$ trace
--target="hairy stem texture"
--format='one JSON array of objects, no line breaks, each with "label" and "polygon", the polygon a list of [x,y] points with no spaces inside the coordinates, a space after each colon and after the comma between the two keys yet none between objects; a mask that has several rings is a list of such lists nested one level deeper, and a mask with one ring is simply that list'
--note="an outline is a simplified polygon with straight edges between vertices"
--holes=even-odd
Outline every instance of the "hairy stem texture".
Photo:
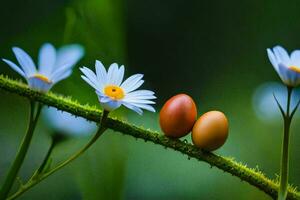
[{"label": "hairy stem texture", "polygon": [[[182,153],[188,156],[188,157],[203,161],[224,171],[238,177],[242,180],[245,181],[263,191],[273,198],[277,198],[277,192],[279,187],[279,183],[268,178],[261,172],[257,169],[252,169],[243,164],[236,162],[232,159],[223,157],[210,152],[203,151],[183,141],[168,138],[157,132],[142,128],[114,118],[109,117],[105,125],[106,127],[121,133],[155,143]],[[55,107],[60,110],[66,111],[74,115],[83,117],[91,121],[99,122],[101,117],[102,111],[94,107],[87,105],[83,105],[68,98],[51,93],[44,94],[31,90],[24,84],[20,82],[14,81],[0,75],[0,89],[17,94],[19,95],[41,103],[46,105]],[[289,187],[287,199],[300,199],[300,194],[293,188]]]}]

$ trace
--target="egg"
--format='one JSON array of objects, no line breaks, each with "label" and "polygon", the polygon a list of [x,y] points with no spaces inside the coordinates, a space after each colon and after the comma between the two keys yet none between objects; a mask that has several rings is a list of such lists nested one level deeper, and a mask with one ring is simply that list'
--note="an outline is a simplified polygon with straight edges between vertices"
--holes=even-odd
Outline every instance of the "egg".
[{"label": "egg", "polygon": [[219,148],[225,143],[228,136],[228,121],[226,117],[222,112],[218,111],[211,111],[204,114],[198,119],[194,125],[192,132],[192,140],[193,144],[197,147],[208,151],[212,151],[217,149]]},{"label": "egg", "polygon": [[197,118],[197,110],[196,105],[193,99],[189,96],[185,94],[179,94],[174,96],[167,101],[162,108],[160,112],[159,119],[160,126],[162,130],[167,137],[178,138],[182,137],[188,134],[192,129],[195,122]]}]

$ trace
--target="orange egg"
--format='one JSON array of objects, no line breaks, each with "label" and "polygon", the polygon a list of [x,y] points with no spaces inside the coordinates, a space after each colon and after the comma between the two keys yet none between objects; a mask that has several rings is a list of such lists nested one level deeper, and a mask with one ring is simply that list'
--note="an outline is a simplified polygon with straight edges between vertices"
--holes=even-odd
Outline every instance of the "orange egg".
[{"label": "orange egg", "polygon": [[165,135],[169,137],[176,138],[182,137],[188,134],[192,129],[197,117],[197,109],[195,104],[192,98],[189,96],[185,94],[179,94],[175,96],[174,96],[167,101],[162,108],[160,112],[160,118],[159,120],[161,128]]},{"label": "orange egg", "polygon": [[226,117],[222,112],[218,111],[211,111],[204,114],[198,119],[194,125],[192,132],[192,140],[195,146],[199,148],[204,149],[208,151],[212,151],[217,149],[221,147],[225,142],[228,136],[228,121]]}]

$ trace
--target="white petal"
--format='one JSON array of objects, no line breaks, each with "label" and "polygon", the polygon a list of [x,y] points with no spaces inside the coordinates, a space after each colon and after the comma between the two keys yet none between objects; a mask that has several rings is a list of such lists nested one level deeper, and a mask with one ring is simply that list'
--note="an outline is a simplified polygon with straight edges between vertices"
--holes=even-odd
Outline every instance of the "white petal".
[{"label": "white petal", "polygon": [[58,75],[52,79],[53,83],[56,83],[62,80],[67,78],[72,74],[72,70],[69,70],[63,73]]},{"label": "white petal", "polygon": [[141,86],[142,83],[143,85],[143,80],[140,80],[144,77],[143,76],[142,74],[137,74],[133,75],[128,78],[122,83],[120,87],[124,89],[126,93],[128,93]]},{"label": "white petal", "polygon": [[150,95],[154,95],[154,92],[150,90],[138,90],[131,92],[126,95],[135,96],[143,96]]},{"label": "white petal", "polygon": [[49,77],[50,81],[51,80],[57,79],[57,76],[60,76],[66,72],[72,70],[70,69],[69,69],[68,65],[64,66],[61,67],[57,70],[51,73],[51,75]]},{"label": "white petal", "polygon": [[6,63],[14,70],[18,73],[25,78],[27,78],[25,74],[22,69],[21,69],[14,63],[6,59],[1,59]]},{"label": "white petal", "polygon": [[49,77],[53,69],[54,65],[56,61],[56,51],[52,44],[46,43],[41,47],[41,48],[39,52],[39,73],[44,75],[48,77]]},{"label": "white petal", "polygon": [[268,57],[275,70],[278,72],[278,64],[275,56],[272,51],[268,48],[267,51]]},{"label": "white petal", "polygon": [[290,58],[287,52],[284,48],[280,46],[277,46],[273,48],[273,51],[277,60],[277,63],[281,63],[287,66],[290,66]]},{"label": "white petal", "polygon": [[126,94],[126,97],[129,98],[134,98],[139,97],[144,99],[145,97],[149,97],[149,99],[152,98],[150,99],[155,99],[156,97],[154,96],[154,92],[149,90],[137,90]]},{"label": "white petal", "polygon": [[105,94],[97,90],[95,91],[98,96],[102,98],[103,97],[107,97]]},{"label": "white petal", "polygon": [[103,84],[101,85],[105,85],[107,81],[107,74],[106,70],[104,66],[101,61],[96,60],[95,66],[96,70],[97,77],[99,82]]},{"label": "white petal", "polygon": [[128,100],[133,100],[131,99],[138,100],[152,100],[158,98],[156,96],[152,95],[138,96],[127,96],[126,94],[125,99]]},{"label": "white petal", "polygon": [[144,82],[144,80],[140,80],[134,84],[132,84],[132,86],[127,88],[126,91],[127,92],[131,92],[139,88]]},{"label": "white petal", "polygon": [[80,68],[80,69],[85,76],[96,86],[98,90],[102,92],[104,86],[100,83],[102,82],[99,82],[97,77],[95,73],[93,71],[86,67],[82,67],[84,68]]},{"label": "white petal", "polygon": [[125,102],[130,103],[145,104],[155,104],[155,102],[145,99],[137,99],[133,98],[129,99],[126,98],[122,101]]},{"label": "white petal", "polygon": [[89,84],[90,86],[99,91],[101,91],[99,87],[99,86],[96,85],[92,82],[91,81],[89,78],[82,75],[81,74],[81,78]]},{"label": "white petal", "polygon": [[151,106],[146,104],[142,104],[132,103],[132,105],[136,106],[143,109],[153,112],[155,112],[155,109]]},{"label": "white petal", "polygon": [[298,67],[300,67],[300,50],[296,50],[292,52],[291,55],[291,65]]},{"label": "white petal", "polygon": [[117,74],[116,81],[117,82],[115,82],[117,86],[120,86],[123,80],[124,76],[124,72],[125,70],[123,64],[119,69]]},{"label": "white petal", "polygon": [[127,103],[123,102],[122,104],[126,107],[136,112],[140,115],[144,114],[143,113],[142,109],[140,109],[140,108],[129,103]]},{"label": "white petal", "polygon": [[112,63],[114,64],[111,64],[108,70],[107,77],[107,84],[116,85],[118,76],[118,65],[116,63]]},{"label": "white petal", "polygon": [[57,53],[57,57],[55,65],[56,67],[67,64],[71,67],[74,65],[83,57],[84,53],[84,49],[81,45],[75,44],[71,44],[73,45],[65,45],[58,49]]},{"label": "white petal", "polygon": [[13,47],[12,49],[20,65],[27,77],[29,77],[36,73],[36,68],[34,62],[33,62],[31,57],[24,51],[21,49],[17,47]]}]

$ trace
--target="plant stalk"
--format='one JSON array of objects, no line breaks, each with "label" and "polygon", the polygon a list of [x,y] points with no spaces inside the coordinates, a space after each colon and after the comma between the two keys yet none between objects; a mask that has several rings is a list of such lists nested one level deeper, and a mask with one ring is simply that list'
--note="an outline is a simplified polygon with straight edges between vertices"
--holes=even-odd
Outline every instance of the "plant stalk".
[{"label": "plant stalk", "polygon": [[38,169],[36,174],[39,175],[37,174],[41,174],[49,160],[50,157],[53,151],[53,150],[57,143],[56,142],[52,137],[51,142],[51,143],[46,155],[41,165]]},{"label": "plant stalk", "polygon": [[[109,112],[104,110],[103,113],[98,131],[97,132],[91,140],[81,149],[76,153],[74,154],[69,158],[65,161],[54,168],[48,172],[47,172],[40,177],[40,178],[32,180],[32,179],[26,184],[21,188],[14,194],[7,199],[10,200],[15,199],[20,196],[35,185],[54,173],[62,168],[77,158],[85,152],[91,145],[95,143],[99,137],[103,134],[106,129],[107,129],[105,125]],[[28,183],[28,187],[27,185]]]},{"label": "plant stalk", "polygon": [[30,101],[30,106],[29,123],[26,134],[25,135],[22,141],[14,161],[7,175],[3,185],[2,186],[0,193],[0,200],[5,200],[8,195],[11,189],[19,171],[25,158],[29,148],[38,119],[42,108],[42,104],[39,104],[35,115],[36,105],[33,101]]},{"label": "plant stalk", "polygon": [[290,114],[290,105],[292,92],[293,88],[291,87],[287,87],[288,94],[287,97],[287,107],[286,112],[284,118],[284,132],[282,146],[281,158],[280,177],[280,184],[278,194],[278,200],[285,200],[287,196],[288,186],[289,158],[289,144],[290,128],[292,117]]}]

